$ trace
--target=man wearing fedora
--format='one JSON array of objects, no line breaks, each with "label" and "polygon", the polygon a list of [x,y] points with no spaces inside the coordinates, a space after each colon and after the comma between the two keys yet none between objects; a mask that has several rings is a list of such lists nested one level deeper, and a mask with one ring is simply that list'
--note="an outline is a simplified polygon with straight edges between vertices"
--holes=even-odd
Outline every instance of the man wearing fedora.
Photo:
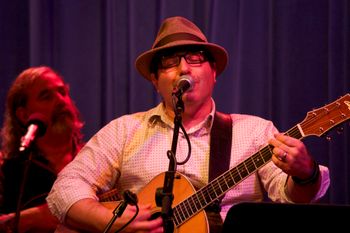
[{"label": "man wearing fedora", "polygon": [[[151,82],[162,98],[162,102],[157,106],[147,111],[123,116],[112,121],[95,134],[75,158],[59,175],[47,199],[51,211],[65,226],[81,231],[102,232],[111,221],[116,203],[108,208],[99,195],[115,188],[121,196],[127,189],[138,194],[139,213],[135,206],[130,205],[119,215],[111,228],[114,232],[126,225],[122,232],[168,232],[169,227],[162,228],[169,216],[178,232],[219,232],[230,206],[245,201],[257,202],[262,200],[265,192],[273,202],[292,203],[307,203],[319,200],[327,191],[329,184],[329,172],[327,168],[316,163],[300,140],[279,133],[270,121],[258,117],[238,114],[222,114],[217,111],[212,95],[217,78],[225,69],[228,59],[227,50],[216,44],[210,43],[198,27],[184,17],[171,17],[164,20],[161,26],[151,49],[141,54],[136,60],[136,67],[142,76]],[[176,127],[174,118],[182,120],[176,148],[177,174],[174,178],[172,211],[167,212],[163,202],[159,204],[155,197],[161,187],[168,185],[165,181],[171,157],[167,152],[170,148]],[[152,213],[163,210],[163,218]],[[226,170],[231,171],[218,178]],[[136,218],[126,224],[136,214]]]}]

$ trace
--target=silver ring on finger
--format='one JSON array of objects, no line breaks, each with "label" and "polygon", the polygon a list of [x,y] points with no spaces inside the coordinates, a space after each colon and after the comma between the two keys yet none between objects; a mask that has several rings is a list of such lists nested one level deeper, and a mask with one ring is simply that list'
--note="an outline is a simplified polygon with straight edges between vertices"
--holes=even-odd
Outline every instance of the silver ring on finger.
[{"label": "silver ring on finger", "polygon": [[288,154],[289,153],[285,152],[280,156],[279,155],[279,160],[283,162],[285,162]]}]

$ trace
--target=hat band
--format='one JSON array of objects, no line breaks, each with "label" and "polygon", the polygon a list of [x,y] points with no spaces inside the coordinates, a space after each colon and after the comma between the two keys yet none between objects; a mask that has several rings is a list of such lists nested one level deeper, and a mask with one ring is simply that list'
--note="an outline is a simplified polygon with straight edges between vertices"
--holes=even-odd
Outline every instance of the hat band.
[{"label": "hat band", "polygon": [[199,42],[205,42],[207,41],[200,38],[195,35],[187,33],[175,33],[177,34],[172,34],[168,36],[165,37],[156,44],[153,48],[155,48],[163,46],[167,44],[175,41],[188,40]]}]

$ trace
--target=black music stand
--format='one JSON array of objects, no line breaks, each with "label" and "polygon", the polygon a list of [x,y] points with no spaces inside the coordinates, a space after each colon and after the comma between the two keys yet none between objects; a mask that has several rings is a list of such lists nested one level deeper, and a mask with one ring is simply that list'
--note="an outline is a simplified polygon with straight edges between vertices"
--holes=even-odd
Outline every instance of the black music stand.
[{"label": "black music stand", "polygon": [[328,230],[332,230],[329,232],[337,232],[338,228],[342,232],[350,232],[350,206],[346,205],[314,204],[293,204],[271,203],[261,202],[263,203],[253,203],[245,202],[232,206],[228,212],[224,224],[222,233],[237,232],[240,230],[245,230],[245,232],[251,232],[254,230],[259,230],[263,232],[277,232],[281,233],[283,231],[289,232],[293,231],[298,232],[305,232],[305,230],[310,230],[310,232],[323,232]]}]

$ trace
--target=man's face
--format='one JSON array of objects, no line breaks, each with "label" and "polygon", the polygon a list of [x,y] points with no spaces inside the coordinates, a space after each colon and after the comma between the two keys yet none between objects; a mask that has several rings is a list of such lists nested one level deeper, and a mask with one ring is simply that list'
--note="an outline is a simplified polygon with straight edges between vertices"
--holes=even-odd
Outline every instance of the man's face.
[{"label": "man's face", "polygon": [[211,99],[213,88],[216,81],[216,74],[215,65],[209,63],[207,53],[199,49],[195,50],[188,48],[181,48],[176,50],[165,52],[164,55],[160,55],[158,59],[158,68],[157,77],[152,74],[152,81],[157,90],[163,98],[164,101],[167,107],[172,107],[172,93],[178,79],[183,75],[188,75],[192,77],[193,83],[193,89],[185,93],[182,98],[186,106],[199,106],[212,100]]},{"label": "man's face", "polygon": [[28,97],[26,107],[21,107],[18,111],[22,113],[16,115],[21,117],[20,118],[23,124],[29,118],[31,114],[36,113],[40,113],[47,117],[48,123],[48,129],[55,131],[58,133],[63,133],[67,130],[72,130],[73,126],[77,120],[77,113],[74,105],[69,95],[69,90],[68,86],[63,83],[62,79],[53,73],[46,73],[36,80],[28,90]]}]

